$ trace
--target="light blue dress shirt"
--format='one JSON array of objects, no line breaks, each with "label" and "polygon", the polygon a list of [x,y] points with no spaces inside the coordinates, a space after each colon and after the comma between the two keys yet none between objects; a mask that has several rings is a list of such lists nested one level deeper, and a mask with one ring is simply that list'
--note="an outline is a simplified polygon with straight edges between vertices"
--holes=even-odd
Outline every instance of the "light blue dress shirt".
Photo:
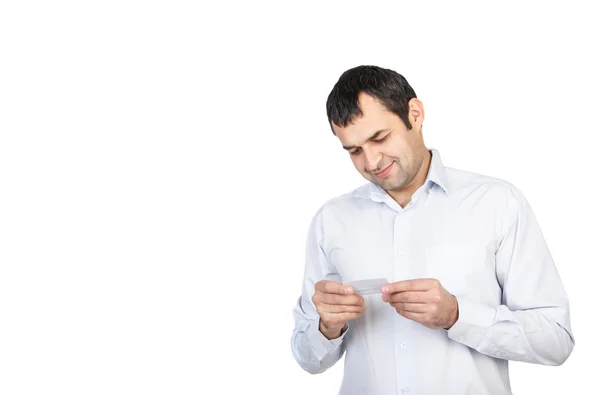
[{"label": "light blue dress shirt", "polygon": [[[323,372],[335,364],[345,354],[344,374],[339,393],[363,395],[412,394],[432,395],[449,394],[505,395],[511,393],[508,371],[508,359],[546,365],[561,365],[571,353],[574,343],[571,327],[568,298],[540,228],[527,201],[517,188],[506,181],[443,166],[438,150],[430,149],[432,158],[426,181],[414,194],[404,209],[379,186],[369,183],[325,203],[313,218],[307,239],[305,270],[302,293],[293,311],[295,323],[291,341],[293,355],[301,367],[312,374]],[[433,330],[401,316],[378,295],[365,296],[366,311],[357,319],[348,322],[349,328],[340,338],[330,341],[319,332],[319,317],[311,300],[316,282],[325,279],[339,282],[387,277],[390,282],[426,277],[439,279],[442,285],[458,299],[459,319],[449,330]]]}]

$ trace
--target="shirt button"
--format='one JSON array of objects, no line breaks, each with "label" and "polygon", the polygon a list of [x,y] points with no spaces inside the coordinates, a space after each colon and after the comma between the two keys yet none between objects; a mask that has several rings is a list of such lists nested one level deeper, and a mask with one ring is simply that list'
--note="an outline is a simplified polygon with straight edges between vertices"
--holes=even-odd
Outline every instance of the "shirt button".
[{"label": "shirt button", "polygon": [[409,392],[409,388],[405,387],[401,389],[401,393],[404,394],[408,394]]},{"label": "shirt button", "polygon": [[400,348],[405,349],[407,345],[405,344],[407,343],[403,342],[400,344]]}]

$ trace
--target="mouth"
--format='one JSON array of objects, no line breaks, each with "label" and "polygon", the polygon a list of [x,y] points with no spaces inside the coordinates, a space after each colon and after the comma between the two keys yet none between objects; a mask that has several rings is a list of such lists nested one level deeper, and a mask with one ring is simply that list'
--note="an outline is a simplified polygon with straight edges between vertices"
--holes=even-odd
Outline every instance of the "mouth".
[{"label": "mouth", "polygon": [[377,173],[373,173],[374,176],[378,178],[384,178],[388,176],[391,172],[392,167],[394,163],[393,161],[389,166],[385,168],[381,171]]}]

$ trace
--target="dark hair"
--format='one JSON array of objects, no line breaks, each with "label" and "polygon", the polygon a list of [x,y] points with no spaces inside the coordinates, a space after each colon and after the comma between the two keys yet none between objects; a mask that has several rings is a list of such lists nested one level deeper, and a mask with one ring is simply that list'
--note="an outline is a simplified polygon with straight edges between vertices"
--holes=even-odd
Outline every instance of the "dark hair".
[{"label": "dark hair", "polygon": [[415,92],[404,77],[395,71],[375,66],[363,65],[345,71],[334,86],[327,99],[326,106],[328,120],[333,131],[332,123],[341,127],[345,127],[349,124],[358,116],[363,116],[358,104],[359,93],[363,92],[376,98],[391,112],[397,115],[409,130],[411,125],[408,119],[408,102],[413,98],[417,97]]}]

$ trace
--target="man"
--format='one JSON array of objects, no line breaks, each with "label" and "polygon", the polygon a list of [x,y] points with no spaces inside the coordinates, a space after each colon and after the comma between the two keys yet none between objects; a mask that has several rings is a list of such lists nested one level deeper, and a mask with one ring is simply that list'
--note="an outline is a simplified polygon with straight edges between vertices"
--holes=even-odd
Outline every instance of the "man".
[{"label": "man", "polygon": [[[445,167],[437,150],[426,148],[423,137],[424,106],[404,77],[393,71],[372,66],[360,66],[344,72],[327,98],[327,114],[332,129],[367,184],[325,203],[313,218],[307,240],[305,271],[302,293],[294,310],[295,326],[292,337],[292,353],[302,368],[313,374],[324,372],[346,354],[340,394],[453,394],[511,394],[508,370],[508,360],[558,366],[568,358],[574,346],[567,295],[532,210],[519,190],[506,181]],[[382,294],[359,295],[345,282],[378,278],[389,280],[380,290]]]}]

